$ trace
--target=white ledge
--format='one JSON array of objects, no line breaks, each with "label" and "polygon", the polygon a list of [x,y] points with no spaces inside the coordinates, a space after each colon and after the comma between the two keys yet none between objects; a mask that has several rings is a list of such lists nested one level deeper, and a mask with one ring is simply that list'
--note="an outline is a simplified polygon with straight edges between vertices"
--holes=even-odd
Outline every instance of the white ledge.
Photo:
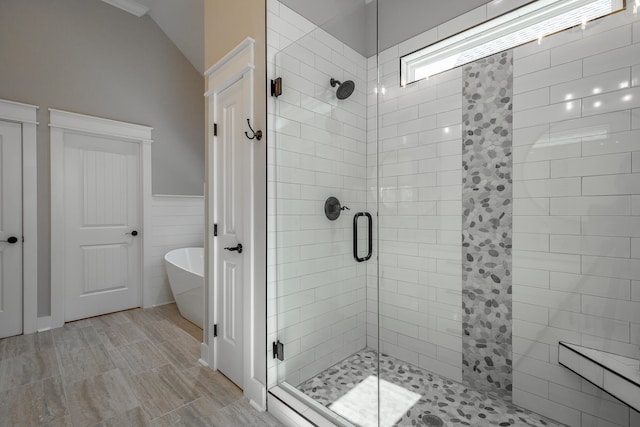
[{"label": "white ledge", "polygon": [[559,363],[632,408],[640,411],[640,360],[626,357],[569,343],[560,342],[559,351]]}]

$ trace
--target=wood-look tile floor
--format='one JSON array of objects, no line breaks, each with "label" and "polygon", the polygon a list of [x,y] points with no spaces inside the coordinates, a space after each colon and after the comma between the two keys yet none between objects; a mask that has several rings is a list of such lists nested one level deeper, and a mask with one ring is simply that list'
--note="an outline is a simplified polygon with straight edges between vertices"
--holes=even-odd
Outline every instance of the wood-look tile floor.
[{"label": "wood-look tile floor", "polygon": [[137,309],[73,322],[55,330],[0,340],[0,427],[33,426],[158,426],[282,426],[271,415],[254,410],[242,395],[242,391],[222,375],[198,364],[203,331],[181,317],[175,304],[145,310]]}]

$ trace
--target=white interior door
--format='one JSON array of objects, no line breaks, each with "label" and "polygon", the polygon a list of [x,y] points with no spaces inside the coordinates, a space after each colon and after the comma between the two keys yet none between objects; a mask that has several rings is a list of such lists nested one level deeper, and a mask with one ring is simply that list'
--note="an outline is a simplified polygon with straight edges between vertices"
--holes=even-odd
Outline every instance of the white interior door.
[{"label": "white interior door", "polygon": [[141,193],[140,184],[140,148],[139,144],[102,137],[65,133],[64,153],[65,246],[65,322],[140,306],[140,267],[141,263],[140,208]]},{"label": "white interior door", "polygon": [[0,121],[0,338],[21,334],[22,330],[23,287],[22,280],[22,146],[22,138],[21,125],[14,123]]},{"label": "white interior door", "polygon": [[216,346],[216,368],[243,389],[244,363],[243,344],[244,334],[243,315],[245,276],[245,271],[251,251],[250,242],[246,238],[248,234],[246,216],[247,199],[250,192],[250,182],[248,178],[249,161],[248,157],[250,141],[243,135],[246,129],[247,107],[246,95],[250,87],[246,76],[217,95],[215,111],[217,119],[217,138],[215,142],[215,207],[214,220],[218,227],[218,237],[214,238],[216,289],[216,323],[218,327]]}]

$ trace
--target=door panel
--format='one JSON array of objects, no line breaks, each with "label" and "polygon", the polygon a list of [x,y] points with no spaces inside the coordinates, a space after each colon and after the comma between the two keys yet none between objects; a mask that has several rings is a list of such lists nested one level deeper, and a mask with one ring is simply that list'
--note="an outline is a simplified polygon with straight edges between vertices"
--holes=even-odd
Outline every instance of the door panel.
[{"label": "door panel", "polygon": [[[22,280],[22,166],[21,141],[22,137],[21,126],[18,124],[0,121],[0,242],[0,266],[0,338],[21,334],[22,330],[23,289]],[[10,237],[14,237],[18,240],[14,243],[6,242]]]},{"label": "door panel", "polygon": [[101,137],[67,134],[65,138],[65,201],[66,211],[65,322],[139,306],[141,247],[140,237],[132,236],[131,231],[139,231],[139,210],[140,188],[139,166],[140,152],[137,144]]},{"label": "door panel", "polygon": [[[248,167],[248,141],[243,134],[247,108],[245,104],[246,77],[231,86],[218,96],[216,106],[218,129],[218,136],[215,142],[216,170],[216,206],[215,219],[220,231],[219,235],[215,240],[216,261],[214,269],[217,275],[216,312],[219,335],[216,344],[216,367],[240,387],[243,388],[243,342],[244,332],[243,325],[244,271],[249,242],[245,240],[245,208],[249,191],[247,175]],[[224,250],[239,245],[243,245],[243,252]]]}]

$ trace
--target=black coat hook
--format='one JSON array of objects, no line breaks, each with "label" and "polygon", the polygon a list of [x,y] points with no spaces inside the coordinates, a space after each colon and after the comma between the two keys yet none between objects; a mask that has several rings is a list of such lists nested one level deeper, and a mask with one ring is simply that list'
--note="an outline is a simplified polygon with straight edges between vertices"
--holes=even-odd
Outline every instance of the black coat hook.
[{"label": "black coat hook", "polygon": [[248,132],[245,132],[246,137],[251,140],[255,139],[259,141],[261,140],[263,135],[261,130],[255,131],[253,129],[250,123],[250,119],[247,119],[247,123],[250,129],[253,134],[251,137]]}]

